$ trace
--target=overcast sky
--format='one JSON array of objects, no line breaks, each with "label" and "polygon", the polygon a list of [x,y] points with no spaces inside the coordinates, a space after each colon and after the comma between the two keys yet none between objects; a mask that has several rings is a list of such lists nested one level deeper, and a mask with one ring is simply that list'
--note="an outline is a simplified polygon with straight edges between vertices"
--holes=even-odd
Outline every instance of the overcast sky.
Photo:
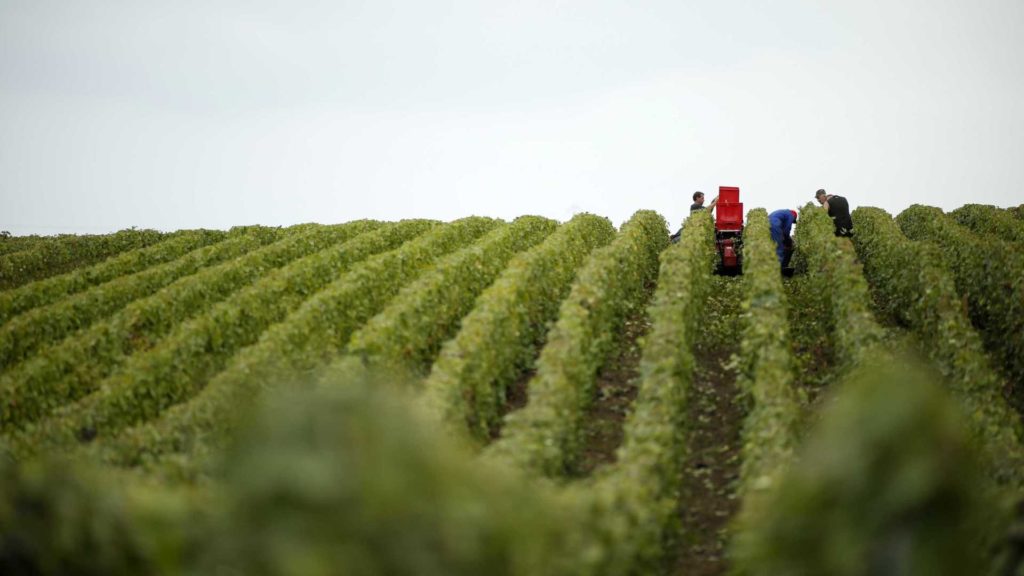
[{"label": "overcast sky", "polygon": [[915,202],[951,209],[972,202],[1009,206],[1024,203],[1024,0],[682,1],[517,0],[513,2],[418,0],[331,1],[173,0],[0,0],[0,229],[16,233],[101,233],[132,226],[162,229],[424,217],[448,220],[472,214],[506,218],[533,213],[564,220],[581,211],[597,212],[620,224],[639,208],[656,209],[676,228],[697,189],[714,195],[719,185],[739,185],[746,207],[798,208],[819,188],[896,213]]}]

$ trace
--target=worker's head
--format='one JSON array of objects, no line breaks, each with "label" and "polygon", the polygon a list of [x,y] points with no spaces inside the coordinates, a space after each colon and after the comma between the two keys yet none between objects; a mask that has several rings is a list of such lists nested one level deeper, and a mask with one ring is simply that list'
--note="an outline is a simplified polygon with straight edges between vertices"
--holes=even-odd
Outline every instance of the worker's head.
[{"label": "worker's head", "polygon": [[794,222],[797,221],[798,217],[798,215],[797,211],[793,210],[790,210],[790,212],[793,216],[794,220]]},{"label": "worker's head", "polygon": [[704,200],[704,193],[700,191],[698,191],[694,193],[692,197],[695,204],[703,204]]},{"label": "worker's head", "polygon": [[827,195],[825,189],[820,189],[816,191],[815,196],[816,199],[820,204],[824,204],[827,199]]}]

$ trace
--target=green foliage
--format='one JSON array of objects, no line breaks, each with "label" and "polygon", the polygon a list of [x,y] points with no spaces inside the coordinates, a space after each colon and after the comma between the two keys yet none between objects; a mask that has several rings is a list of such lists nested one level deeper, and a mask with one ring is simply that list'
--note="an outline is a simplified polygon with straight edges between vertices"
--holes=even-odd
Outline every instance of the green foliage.
[{"label": "green foliage", "polygon": [[655,570],[663,554],[662,543],[667,527],[678,512],[679,471],[685,456],[685,407],[695,365],[693,353],[699,334],[702,306],[708,296],[716,255],[712,220],[707,212],[697,212],[688,218],[681,241],[662,252],[658,284],[650,311],[653,327],[645,340],[641,366],[641,381],[634,410],[625,423],[623,446],[617,451],[617,464],[603,470],[592,484],[585,485],[581,494],[570,490],[570,497],[579,501],[585,515],[581,539],[585,543],[578,552],[579,573],[604,574],[648,574]]},{"label": "green foliage", "polygon": [[[164,264],[155,261],[202,232],[181,232],[150,248],[124,251],[100,264],[0,293],[0,306],[26,306],[0,328],[0,347],[18,329],[27,342],[0,374],[0,453],[7,446],[20,463],[0,462],[0,573],[250,573],[457,574],[644,574],[660,572],[680,514],[680,476],[688,459],[688,408],[702,342],[741,339],[735,362],[746,408],[738,495],[744,499],[733,542],[738,574],[979,573],[1005,520],[996,498],[1019,496],[1023,469],[1020,421],[999,395],[1001,383],[969,323],[954,281],[954,249],[906,239],[882,210],[856,210],[857,237],[835,239],[831,222],[819,207],[808,206],[797,225],[799,275],[784,293],[763,209],[750,211],[744,239],[744,276],[737,280],[712,277],[715,261],[713,222],[706,211],[689,217],[681,243],[668,247],[664,219],[641,210],[617,234],[606,219],[582,214],[563,226],[534,216],[507,224],[476,217],[445,225],[424,221],[297,226],[284,231],[248,226],[208,236],[225,240]],[[609,359],[624,320],[643,307],[658,273],[649,333],[642,341],[640,388],[615,462],[586,479],[557,487],[544,478],[572,471],[596,371]],[[881,330],[870,316],[867,276],[883,314],[914,330],[960,406],[954,409],[913,370],[873,370],[871,360],[883,357]],[[804,383],[792,349],[821,342],[853,377],[836,387],[836,403],[813,417],[822,427],[800,448]],[[437,420],[485,442],[499,424],[506,387],[536,365],[526,408],[508,416],[500,439],[475,459],[438,429]],[[34,453],[74,449],[83,459],[135,468],[117,471],[29,460]],[[106,291],[187,260],[192,268],[134,295]],[[942,234],[999,248],[1012,243],[976,235],[943,215]],[[25,239],[16,249],[0,237],[0,259],[34,250],[55,239]],[[401,389],[417,387],[433,361],[423,396],[409,403]],[[727,290],[730,322],[711,296]],[[742,335],[734,309],[743,291]],[[998,301],[1009,315],[1019,314],[1005,295]],[[197,480],[185,490],[162,483]],[[221,452],[241,430],[241,443]]]},{"label": "green foliage", "polygon": [[943,258],[953,273],[958,293],[966,297],[970,319],[979,329],[988,349],[992,350],[1019,390],[1024,390],[1024,253],[1010,243],[989,237],[981,237],[960,226],[938,208],[915,205],[903,211],[896,219],[900,228],[910,239],[930,242],[939,246]]},{"label": "green foliage", "polygon": [[557,476],[569,473],[576,465],[584,439],[582,435],[583,420],[594,395],[594,384],[597,373],[606,360],[626,319],[642,307],[647,299],[648,287],[656,281],[659,263],[658,256],[668,243],[667,225],[661,216],[651,211],[638,211],[624,226],[617,238],[609,245],[595,251],[580,270],[568,296],[561,304],[557,322],[551,331],[537,363],[537,374],[529,383],[529,402],[525,408],[508,415],[502,431],[502,438],[488,447],[489,456],[514,463],[523,470]]},{"label": "green foliage", "polygon": [[1024,222],[1014,216],[1012,212],[991,205],[967,204],[949,213],[954,220],[970,229],[976,233],[996,236],[1004,240],[1019,243],[1024,242]]},{"label": "green foliage", "polygon": [[49,236],[51,237],[37,235],[19,236],[10,235],[10,231],[0,231],[0,257],[30,249],[46,242],[55,240],[58,236]]},{"label": "green foliage", "polygon": [[[104,458],[130,464],[159,457],[168,452],[194,450],[197,442],[221,442],[236,423],[231,412],[248,403],[264,389],[282,385],[325,364],[342,351],[352,333],[387,305],[400,289],[430,269],[436,260],[502,224],[492,219],[472,217],[435,228],[393,250],[376,256],[356,266],[307,299],[292,313],[267,330],[246,328],[245,349],[233,343],[221,345],[220,364],[207,370],[208,377],[227,362],[225,369],[214,377],[198,396],[171,409],[159,419],[128,431],[108,448]],[[153,406],[150,400],[154,384],[129,390],[135,399],[119,421],[129,423],[145,421],[165,406]],[[175,402],[190,398],[207,383],[204,378],[178,384],[170,378],[161,388],[185,387],[188,393],[176,395]],[[406,236],[412,231],[421,231],[433,223],[415,222],[405,224]],[[213,354],[201,347],[192,352],[194,365]],[[116,395],[106,402],[105,412],[110,413],[117,400]],[[212,329],[230,324],[223,321],[212,321],[207,325]],[[287,299],[291,291],[284,289],[276,300]],[[267,289],[254,290],[254,296],[263,297]],[[174,376],[173,363],[162,369]],[[265,302],[262,309],[272,308],[274,302]],[[140,371],[140,377],[150,373],[150,369]],[[391,233],[392,243],[398,234]]]},{"label": "green foliage", "polygon": [[261,228],[190,252],[175,260],[126,276],[118,278],[43,307],[33,309],[12,319],[0,328],[0,365],[7,369],[29,356],[43,345],[55,342],[105,317],[136,299],[153,293],[179,278],[193,274],[205,267],[235,258],[274,240],[278,234],[278,229]]},{"label": "green foliage", "polygon": [[819,288],[813,279],[804,274],[798,274],[784,281],[788,318],[788,326],[795,382],[799,388],[810,394],[808,401],[813,402],[816,395],[827,388],[835,381],[837,364],[835,356],[835,330],[834,319],[831,313],[831,299],[829,294]]},{"label": "green foliage", "polygon": [[47,305],[67,296],[106,282],[175,260],[196,249],[224,239],[224,233],[199,230],[170,235],[164,240],[153,245],[125,252],[95,265],[27,284],[0,294],[0,325],[15,315],[37,307]]},{"label": "green foliage", "polygon": [[[117,254],[159,242],[168,236],[154,230],[142,230],[126,229],[112,234],[104,235],[63,235],[53,238],[41,239],[26,246],[24,250],[17,251],[0,256],[0,290],[8,289],[94,263]],[[223,232],[201,231],[216,236],[222,236]]]},{"label": "green foliage", "polygon": [[390,249],[434,226],[432,221],[407,221],[359,236],[338,248],[325,250],[283,268],[241,291],[204,314],[180,325],[156,347],[143,353],[134,355],[122,368],[103,381],[94,393],[73,404],[62,407],[51,417],[30,426],[12,442],[17,454],[32,453],[48,445],[72,445],[78,440],[89,440],[98,435],[110,434],[128,425],[151,418],[167,407],[190,397],[221,369],[238,350],[255,342],[267,327],[282,320],[314,293],[337,278],[344,268],[373,254]]},{"label": "green foliage", "polygon": [[[747,525],[733,545],[734,573],[749,575],[820,575],[848,576],[878,574],[962,575],[983,573],[985,547],[1005,519],[977,487],[978,466],[961,422],[961,413],[922,372],[890,366],[884,369],[858,370],[850,381],[841,386],[835,402],[829,405],[799,456],[799,465],[791,466],[760,508],[746,518]],[[858,235],[863,233],[858,220]]]},{"label": "green foliage", "polygon": [[229,512],[211,541],[204,572],[264,575],[322,575],[343,573],[359,576],[401,574],[434,575],[539,575],[559,572],[561,543],[572,534],[570,519],[548,494],[502,470],[475,462],[431,428],[416,406],[383,382],[349,381],[347,371],[344,378],[319,391],[273,396],[256,419],[259,424],[243,432],[240,440],[228,453],[225,468]]},{"label": "green foliage", "polygon": [[466,431],[481,442],[486,441],[492,429],[499,425],[500,409],[504,403],[506,387],[531,363],[551,321],[556,317],[559,304],[568,292],[578,269],[591,251],[610,242],[616,232],[608,219],[580,213],[535,248],[513,259],[495,283],[482,293],[471,313],[463,319],[461,329],[454,339],[445,344],[425,384],[428,401],[439,419],[450,424],[458,434]]},{"label": "green foliage", "polygon": [[751,498],[775,485],[781,472],[791,464],[798,439],[803,400],[793,384],[793,365],[788,346],[788,323],[785,299],[774,246],[769,233],[767,212],[761,208],[749,211],[744,232],[744,277],[747,289],[743,307],[746,319],[741,349],[738,382],[750,405],[742,430],[743,448],[739,494],[745,498]]},{"label": "green foliage", "polygon": [[951,276],[936,246],[926,243],[910,241],[899,230],[888,213],[878,208],[859,208],[853,213],[858,223],[858,234],[854,240],[866,274],[887,312],[914,330],[920,337],[926,351],[942,372],[969,419],[976,439],[989,451],[990,474],[1001,482],[1024,487],[1024,450],[1020,442],[1024,436],[1018,416],[1002,397],[1002,380],[989,365],[981,342],[965,315]]},{"label": "green foliage", "polygon": [[200,534],[192,498],[179,491],[167,491],[77,463],[60,460],[48,460],[17,464],[0,455],[0,555],[0,574],[41,574],[122,575],[178,573],[190,540]]},{"label": "green foliage", "polygon": [[556,221],[534,216],[525,216],[516,219],[511,225],[493,230],[478,242],[446,257],[430,272],[404,289],[386,309],[372,318],[351,337],[345,352],[359,357],[366,365],[403,367],[417,373],[427,371],[444,341],[448,340],[457,329],[459,320],[471,310],[477,297],[505,268],[512,257],[542,241],[558,227]]},{"label": "green foliage", "polygon": [[877,351],[884,333],[874,320],[869,308],[869,290],[859,265],[856,261],[854,250],[848,239],[834,237],[834,224],[822,208],[809,203],[800,210],[796,241],[807,266],[807,274],[815,285],[827,295],[835,330],[836,356],[844,363],[843,370],[847,370],[862,363]]},{"label": "green foliage", "polygon": [[99,382],[123,364],[133,353],[151,348],[180,323],[203,312],[235,291],[294,259],[319,251],[362,232],[377,228],[379,223],[358,221],[344,225],[288,228],[281,240],[224,263],[203,269],[195,274],[181,278],[152,295],[134,301],[114,315],[32,357],[0,376],[0,389],[3,393],[0,402],[0,428],[7,430],[38,418],[56,407],[77,399],[94,390]]}]

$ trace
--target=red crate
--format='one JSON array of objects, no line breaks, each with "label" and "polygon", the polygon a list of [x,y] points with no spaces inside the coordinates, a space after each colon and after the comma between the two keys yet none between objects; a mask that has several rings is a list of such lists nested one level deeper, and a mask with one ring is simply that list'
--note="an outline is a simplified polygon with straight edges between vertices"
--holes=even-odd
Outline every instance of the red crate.
[{"label": "red crate", "polygon": [[719,190],[718,201],[719,204],[725,203],[728,204],[732,204],[739,203],[739,188],[737,187],[720,186]]},{"label": "red crate", "polygon": [[743,203],[723,203],[719,201],[715,208],[716,214],[715,224],[717,230],[737,230],[742,229],[743,221]]}]

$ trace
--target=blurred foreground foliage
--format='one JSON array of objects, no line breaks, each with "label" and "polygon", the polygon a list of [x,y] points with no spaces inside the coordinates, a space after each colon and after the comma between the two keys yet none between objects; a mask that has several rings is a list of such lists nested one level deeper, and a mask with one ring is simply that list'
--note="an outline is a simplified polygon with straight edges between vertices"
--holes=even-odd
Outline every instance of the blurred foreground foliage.
[{"label": "blurred foreground foliage", "polygon": [[192,484],[115,469],[70,460],[0,461],[0,574],[151,574],[158,573],[307,575],[330,574],[500,574],[566,573],[570,569],[558,559],[573,531],[566,529],[574,516],[559,506],[554,490],[527,482],[506,469],[476,462],[436,426],[391,382],[396,376],[337,370],[320,375],[318,384],[294,383],[258,406],[221,460],[203,467],[209,475]]},{"label": "blurred foreground foliage", "polygon": [[1007,519],[990,493],[983,491],[979,465],[961,412],[927,374],[910,365],[860,369],[835,392],[798,456],[798,463],[787,470],[772,493],[766,495],[744,519],[734,543],[734,573],[752,575],[829,575],[842,576],[899,574],[942,575],[984,574]]},{"label": "blurred foreground foliage", "polygon": [[[0,460],[0,574],[428,574],[583,574],[589,570],[585,556],[599,546],[582,507],[570,497],[588,484],[574,485],[568,494],[551,484],[528,480],[499,463],[477,460],[448,438],[389,377],[367,375],[341,363],[316,379],[285,384],[262,404],[207,479],[195,484],[158,483],[153,477],[77,462],[47,460],[16,464]],[[986,492],[961,412],[926,375],[911,367],[859,370],[839,387],[800,452],[772,490],[756,501],[734,541],[735,572],[744,574],[839,575],[894,574],[986,574],[993,548],[1005,527],[1005,515]]]},{"label": "blurred foreground foliage", "polygon": [[159,486],[133,475],[119,473],[64,459],[47,459],[19,464],[0,454],[0,574],[43,574],[128,575],[178,572],[183,565],[192,562],[191,551],[197,550],[205,530],[208,507],[193,489]]},{"label": "blurred foreground foliage", "polygon": [[240,574],[535,574],[547,572],[554,551],[566,535],[565,524],[547,511],[556,504],[536,487],[473,460],[428,425],[417,408],[389,386],[372,378],[361,381],[334,381],[328,376],[315,393],[278,397],[265,408],[258,425],[245,432],[226,458],[227,512],[206,567],[232,566]]}]

